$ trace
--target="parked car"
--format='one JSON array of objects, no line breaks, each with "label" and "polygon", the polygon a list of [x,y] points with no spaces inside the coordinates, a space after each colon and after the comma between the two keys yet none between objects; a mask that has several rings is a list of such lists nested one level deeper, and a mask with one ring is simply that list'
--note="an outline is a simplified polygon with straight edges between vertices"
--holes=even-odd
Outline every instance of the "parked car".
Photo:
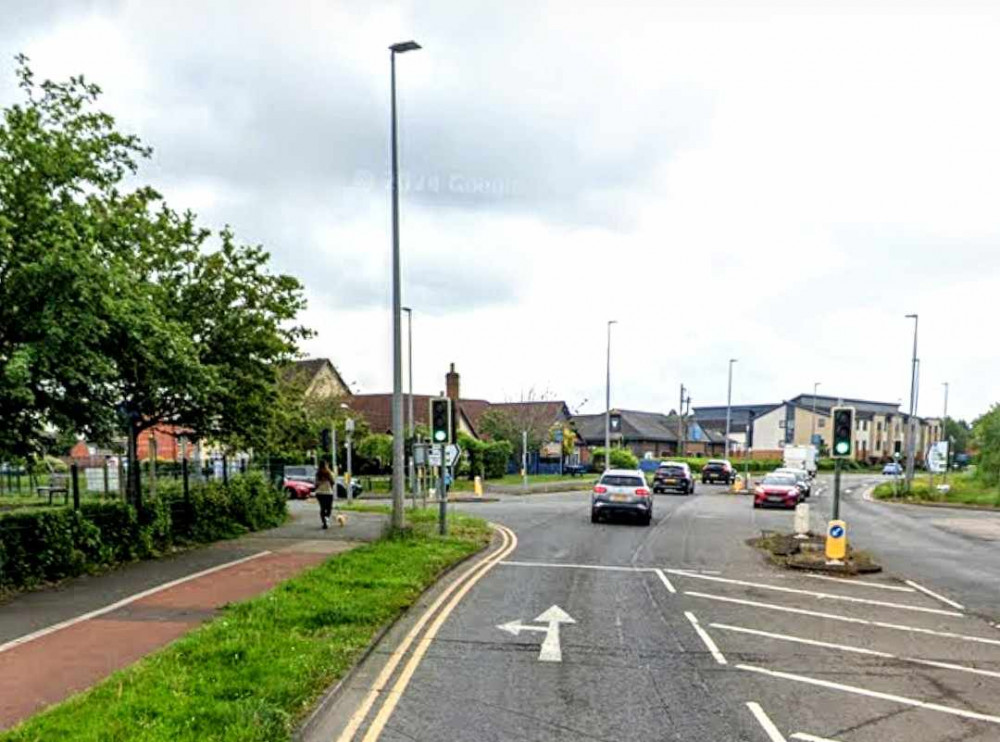
[{"label": "parked car", "polygon": [[693,494],[695,489],[695,480],[687,463],[667,461],[660,464],[654,475],[652,489],[655,494],[672,491],[684,494]]},{"label": "parked car", "polygon": [[644,473],[640,470],[612,469],[604,472],[593,489],[591,500],[591,522],[596,523],[601,519],[612,515],[623,514],[637,516],[643,525],[650,525],[653,512],[653,499],[647,485]]},{"label": "parked car", "polygon": [[731,463],[727,460],[711,459],[703,466],[701,474],[701,480],[703,484],[711,482],[721,482],[727,484],[732,484],[736,481],[737,474]]},{"label": "parked car", "polygon": [[581,476],[587,473],[588,467],[582,464],[563,464],[563,474],[573,476]]},{"label": "parked car", "polygon": [[[313,496],[315,488],[315,479],[317,467],[310,465],[284,466],[284,473],[283,488],[289,499],[304,499]],[[344,477],[336,477],[336,491],[339,499],[347,499],[347,490]],[[363,487],[357,479],[351,479],[351,486],[352,494],[355,499],[360,496],[363,491]]]},{"label": "parked car", "polygon": [[897,462],[889,462],[883,467],[882,472],[883,475],[900,476],[904,474],[903,467]]},{"label": "parked car", "polygon": [[784,467],[778,469],[773,472],[775,474],[787,474],[795,477],[796,481],[802,492],[804,498],[808,499],[811,495],[812,479],[807,471],[799,468]]},{"label": "parked car", "polygon": [[768,506],[777,506],[789,508],[794,508],[802,501],[803,496],[795,477],[789,474],[782,474],[772,473],[767,475],[754,491],[754,500],[753,507],[758,508]]}]

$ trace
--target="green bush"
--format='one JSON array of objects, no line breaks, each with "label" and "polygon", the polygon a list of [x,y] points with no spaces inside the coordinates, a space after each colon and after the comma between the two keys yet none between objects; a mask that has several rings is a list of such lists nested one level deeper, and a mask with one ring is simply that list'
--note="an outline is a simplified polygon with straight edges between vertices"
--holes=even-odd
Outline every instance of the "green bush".
[{"label": "green bush", "polygon": [[192,484],[188,498],[184,500],[181,482],[168,480],[158,483],[157,496],[147,498],[140,511],[122,502],[91,502],[82,504],[79,511],[65,508],[14,511],[0,515],[0,590],[17,589],[74,576],[99,567],[154,556],[178,544],[209,542],[279,525],[286,515],[284,494],[270,485],[262,474],[252,473],[231,479],[228,486],[218,482]]},{"label": "green bush", "polygon": [[[635,469],[639,467],[639,463],[638,459],[629,449],[611,448],[610,461],[611,468],[622,469]],[[602,470],[604,467],[604,461],[606,449],[602,448],[597,448],[593,450],[592,465],[596,470]]]},{"label": "green bush", "polygon": [[485,478],[490,479],[502,478],[506,473],[508,464],[513,454],[513,446],[507,441],[494,441],[486,444],[483,450],[483,469]]}]

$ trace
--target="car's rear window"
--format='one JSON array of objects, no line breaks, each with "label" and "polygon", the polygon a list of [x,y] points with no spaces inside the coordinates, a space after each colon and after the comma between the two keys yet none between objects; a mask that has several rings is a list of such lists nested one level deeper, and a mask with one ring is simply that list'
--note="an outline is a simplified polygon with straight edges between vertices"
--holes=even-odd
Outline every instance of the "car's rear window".
[{"label": "car's rear window", "polygon": [[642,487],[646,485],[645,480],[637,476],[615,475],[604,475],[601,480],[601,484],[609,486],[624,487]]},{"label": "car's rear window", "polygon": [[706,466],[710,466],[715,467],[725,466],[725,461],[711,460],[707,462]]},{"label": "car's rear window", "polygon": [[777,485],[784,485],[788,486],[795,485],[796,481],[793,476],[779,475],[767,475],[764,480],[764,484]]},{"label": "car's rear window", "polygon": [[679,475],[684,473],[683,467],[677,466],[667,466],[661,467],[657,470],[657,473],[664,474],[675,475]]}]

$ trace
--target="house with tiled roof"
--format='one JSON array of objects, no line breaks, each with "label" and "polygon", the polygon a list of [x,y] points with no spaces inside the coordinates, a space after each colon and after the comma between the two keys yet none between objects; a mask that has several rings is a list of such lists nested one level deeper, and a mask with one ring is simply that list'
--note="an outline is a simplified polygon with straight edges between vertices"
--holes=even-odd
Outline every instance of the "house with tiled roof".
[{"label": "house with tiled roof", "polygon": [[[690,415],[681,421],[675,412],[668,414],[656,412],[620,409],[613,409],[610,414],[620,421],[616,431],[610,435],[612,445],[627,448],[640,459],[648,456],[655,458],[678,455],[681,448],[679,441],[684,440],[683,450],[686,455],[721,455],[725,448],[723,436],[703,427]],[[606,414],[602,413],[572,416],[572,421],[578,435],[587,447],[586,461],[592,448],[604,447]]]},{"label": "house with tiled roof", "polygon": [[315,358],[295,361],[283,367],[280,372],[280,379],[282,383],[296,386],[301,388],[306,399],[324,399],[350,396],[352,392],[332,362],[327,358]]}]

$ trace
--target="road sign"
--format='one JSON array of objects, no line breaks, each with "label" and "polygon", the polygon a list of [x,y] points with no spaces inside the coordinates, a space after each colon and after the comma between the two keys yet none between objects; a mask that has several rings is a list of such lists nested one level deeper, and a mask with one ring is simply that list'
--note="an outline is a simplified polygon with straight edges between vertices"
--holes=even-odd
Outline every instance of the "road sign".
[{"label": "road sign", "polygon": [[948,454],[948,441],[938,441],[932,445],[927,455],[927,469],[933,473],[942,473],[947,470]]},{"label": "road sign", "polygon": [[[449,444],[445,449],[445,462],[448,467],[453,467],[460,456],[461,450],[456,444]],[[440,446],[432,446],[429,453],[428,457],[429,465],[437,467],[441,466],[441,451]]]},{"label": "road sign", "polygon": [[522,631],[545,632],[545,637],[541,645],[538,660],[545,662],[561,662],[562,658],[560,642],[560,624],[575,624],[575,620],[558,606],[554,605],[536,618],[534,622],[545,623],[547,626],[535,626],[523,623],[519,620],[514,620],[496,627],[517,637]]},{"label": "road sign", "polygon": [[841,561],[846,557],[847,544],[846,531],[846,522],[839,520],[831,520],[828,525],[826,544],[826,556],[828,560]]}]

